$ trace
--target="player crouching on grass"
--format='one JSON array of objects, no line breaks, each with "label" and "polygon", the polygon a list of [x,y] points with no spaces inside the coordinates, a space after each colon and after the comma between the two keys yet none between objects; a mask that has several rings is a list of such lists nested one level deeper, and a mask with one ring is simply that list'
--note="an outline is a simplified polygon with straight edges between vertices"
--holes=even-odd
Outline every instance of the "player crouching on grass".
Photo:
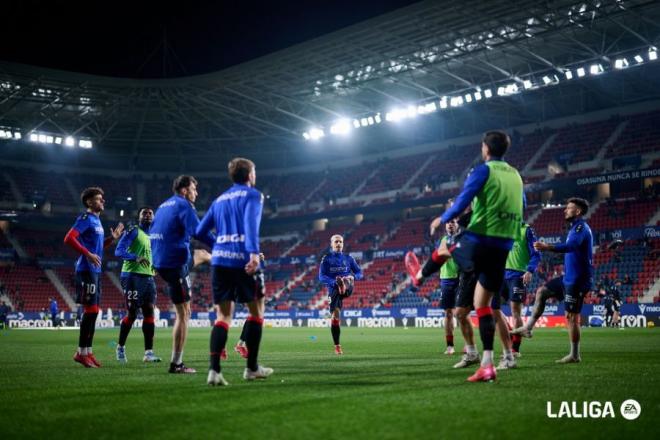
[{"label": "player crouching on grass", "polygon": [[156,300],[156,287],[154,279],[155,272],[152,263],[151,242],[148,234],[155,213],[151,207],[142,207],[138,214],[138,225],[131,225],[121,238],[115,250],[115,256],[122,258],[123,262],[120,278],[128,314],[121,320],[119,340],[116,349],[116,359],[121,363],[127,363],[125,348],[126,341],[137,315],[137,309],[141,308],[143,316],[142,330],[144,338],[144,346],[145,350],[143,362],[148,363],[162,362],[153,352],[153,345],[155,330],[154,307]]},{"label": "player crouching on grass", "polygon": [[341,310],[344,298],[350,296],[353,292],[355,280],[361,280],[363,276],[362,270],[353,257],[342,253],[344,244],[343,236],[339,235],[333,235],[330,240],[331,244],[331,251],[322,258],[319,270],[319,280],[327,286],[330,299],[331,325],[331,332],[337,355],[342,355],[343,351],[340,342],[340,326]]}]

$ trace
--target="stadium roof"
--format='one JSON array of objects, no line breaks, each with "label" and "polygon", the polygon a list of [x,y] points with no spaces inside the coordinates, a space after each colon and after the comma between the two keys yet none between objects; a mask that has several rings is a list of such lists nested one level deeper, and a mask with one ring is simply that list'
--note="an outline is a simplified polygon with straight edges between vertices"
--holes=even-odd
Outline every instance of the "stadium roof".
[{"label": "stadium roof", "polygon": [[[300,146],[303,132],[314,126],[328,126],[340,117],[352,119],[383,112],[393,106],[418,105],[450,95],[460,95],[507,84],[518,84],[522,91],[525,79],[564,74],[566,70],[591,63],[614,64],[616,58],[646,52],[660,41],[660,2],[646,0],[550,1],[467,0],[460,2],[442,0],[421,2],[255,60],[211,74],[172,79],[117,79],[0,62],[0,126],[19,128],[24,136],[34,131],[91,139],[94,143],[128,155],[192,154],[201,156],[239,150],[247,153],[279,152]],[[624,93],[598,92],[615,104],[637,99],[658,97],[657,75],[643,65],[635,75],[622,75]],[[558,81],[554,93],[545,95],[557,108],[574,109],[571,95],[594,88],[588,81]],[[539,116],[521,107],[521,101],[503,98],[481,103],[480,114],[515,113],[522,122],[530,122]]]}]

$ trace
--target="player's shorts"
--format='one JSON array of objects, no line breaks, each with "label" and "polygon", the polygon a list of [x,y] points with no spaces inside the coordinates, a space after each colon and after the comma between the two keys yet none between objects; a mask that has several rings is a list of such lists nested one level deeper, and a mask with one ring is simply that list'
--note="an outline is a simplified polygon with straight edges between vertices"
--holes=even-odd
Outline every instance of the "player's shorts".
[{"label": "player's shorts", "polygon": [[191,297],[191,285],[188,265],[184,265],[179,268],[166,268],[156,269],[158,273],[167,284],[166,292],[174,304],[182,304],[190,301]]},{"label": "player's shorts", "polygon": [[557,277],[545,284],[545,288],[552,292],[552,297],[556,297],[559,301],[563,300],[565,304],[565,311],[571,313],[580,313],[582,308],[585,295],[589,292],[590,288],[587,284],[564,284],[563,277]]},{"label": "player's shorts", "polygon": [[248,275],[243,268],[235,268],[220,266],[212,266],[212,283],[214,304],[219,304],[223,302],[230,301],[242,303],[247,303],[258,300],[265,296],[265,285],[263,272],[259,271],[252,275]]},{"label": "player's shorts", "polygon": [[156,286],[153,276],[131,273],[130,274],[122,275],[120,279],[127,308],[132,309],[143,306],[156,304]]},{"label": "player's shorts", "polygon": [[449,247],[450,253],[462,272],[474,272],[477,279],[486,290],[493,292],[499,292],[503,281],[506,262],[508,256],[509,250],[476,242],[462,234],[457,237],[455,243]]},{"label": "player's shorts", "polygon": [[500,296],[507,302],[512,301],[510,302],[522,303],[526,292],[522,277],[522,275],[514,278],[509,279],[505,279],[502,285],[500,292]]},{"label": "player's shorts", "polygon": [[455,308],[456,304],[456,298],[457,290],[459,282],[457,278],[453,278],[451,279],[441,279],[440,286],[441,295],[440,302],[440,307],[446,310]]},{"label": "player's shorts", "polygon": [[343,299],[348,297],[352,295],[354,286],[355,285],[351,285],[347,287],[345,295],[341,295],[336,287],[329,295],[330,301],[330,312],[332,313],[336,308],[343,309]]},{"label": "player's shorts", "polygon": [[456,296],[456,307],[471,309],[474,307],[474,293],[477,281],[477,278],[474,272],[467,272],[459,271],[459,278]]},{"label": "player's shorts", "polygon": [[101,273],[86,271],[79,271],[75,273],[76,291],[76,303],[85,306],[100,305],[101,287],[100,279]]}]

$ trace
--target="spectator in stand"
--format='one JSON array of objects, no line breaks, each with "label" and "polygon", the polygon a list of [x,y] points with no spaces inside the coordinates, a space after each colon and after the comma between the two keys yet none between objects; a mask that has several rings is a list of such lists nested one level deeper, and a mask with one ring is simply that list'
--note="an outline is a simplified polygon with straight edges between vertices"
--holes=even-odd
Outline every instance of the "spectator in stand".
[{"label": "spectator in stand", "polygon": [[7,329],[9,328],[8,323],[8,315],[11,311],[11,308],[3,301],[0,305],[0,326],[1,324],[3,329]]}]

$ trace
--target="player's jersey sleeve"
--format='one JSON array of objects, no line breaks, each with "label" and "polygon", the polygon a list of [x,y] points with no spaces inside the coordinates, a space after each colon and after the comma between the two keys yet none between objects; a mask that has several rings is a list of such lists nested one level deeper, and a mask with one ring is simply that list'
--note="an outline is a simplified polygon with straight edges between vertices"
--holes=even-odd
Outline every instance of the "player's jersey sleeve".
[{"label": "player's jersey sleeve", "polygon": [[585,237],[587,232],[583,224],[578,224],[576,227],[572,228],[568,235],[567,240],[565,244],[558,244],[553,247],[556,252],[563,253],[576,252],[581,244]]},{"label": "player's jersey sleeve", "polygon": [[76,230],[78,233],[82,235],[86,230],[92,227],[93,227],[90,220],[89,216],[87,214],[83,214],[83,215],[78,216],[72,227],[72,229]]},{"label": "player's jersey sleeve", "polygon": [[352,256],[348,256],[349,261],[350,269],[353,273],[355,279],[358,280],[362,280],[363,278],[363,273],[359,265]]},{"label": "player's jersey sleeve", "polygon": [[476,167],[468,176],[465,182],[462,190],[452,206],[442,215],[441,219],[443,223],[446,223],[462,214],[472,201],[477,194],[483,187],[488,180],[490,172],[489,168],[485,163]]},{"label": "player's jersey sleeve", "polygon": [[138,234],[138,226],[133,226],[127,231],[122,235],[116,247],[115,252],[115,256],[123,259],[129,261],[135,261],[138,257],[134,254],[129,252],[129,249]]},{"label": "player's jersey sleeve", "polygon": [[534,248],[534,244],[537,240],[534,231],[531,227],[528,227],[526,231],[527,245],[530,258],[527,268],[527,272],[533,273],[535,272],[541,260],[541,253]]},{"label": "player's jersey sleeve", "polygon": [[216,207],[216,202],[213,202],[202,219],[196,227],[194,233],[194,237],[203,237],[208,236],[215,227],[214,220],[215,216],[214,214]]},{"label": "player's jersey sleeve", "polygon": [[329,270],[330,264],[326,255],[322,258],[321,263],[319,267],[319,280],[328,286],[329,288],[334,289],[336,282],[334,278],[329,275]]},{"label": "player's jersey sleeve", "polygon": [[196,238],[212,248],[215,240],[214,236],[209,232],[203,235],[197,235],[196,231],[200,221],[194,208],[188,203],[181,205],[179,214],[179,218],[185,230],[187,236]]},{"label": "player's jersey sleeve", "polygon": [[253,191],[248,198],[244,215],[245,240],[246,251],[252,254],[256,254],[259,253],[259,231],[263,207],[263,195],[257,191]]}]

